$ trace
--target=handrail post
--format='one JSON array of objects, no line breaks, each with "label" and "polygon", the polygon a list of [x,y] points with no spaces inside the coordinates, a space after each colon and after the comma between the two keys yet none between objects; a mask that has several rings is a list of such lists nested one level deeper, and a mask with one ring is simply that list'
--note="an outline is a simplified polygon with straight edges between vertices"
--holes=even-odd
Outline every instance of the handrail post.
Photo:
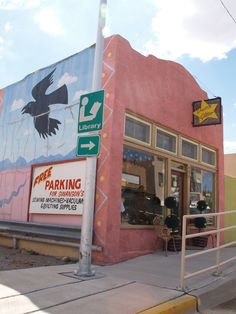
[{"label": "handrail post", "polygon": [[217,239],[216,243],[217,247],[216,256],[216,270],[214,274],[215,275],[219,275],[221,273],[220,268],[220,247],[219,249],[220,243],[220,220],[221,216],[219,215],[220,216],[216,216],[217,222]]},{"label": "handrail post", "polygon": [[[181,256],[180,275],[179,290],[186,291],[185,284],[185,280],[211,270],[215,270],[214,271],[213,275],[218,276],[223,272],[221,266],[236,259],[236,257],[225,259],[221,263],[221,249],[231,246],[236,244],[236,241],[231,241],[226,244],[221,245],[220,241],[221,237],[221,232],[222,232],[236,228],[236,223],[228,227],[221,227],[221,216],[225,217],[225,215],[236,214],[236,210],[228,210],[230,211],[225,211],[214,213],[185,215],[183,216],[182,231],[182,247]],[[216,229],[209,231],[203,232],[204,235],[215,234],[217,235],[216,242],[216,247],[209,249],[209,248],[200,252],[195,253],[186,255],[186,240],[199,236],[203,233],[200,232],[196,233],[186,234],[187,226],[187,219],[191,219],[199,217],[212,217],[210,216],[216,217]],[[208,267],[204,267],[200,270],[191,273],[187,273],[185,268],[186,260],[194,258],[208,253],[213,251],[216,252],[216,259],[214,265]]]},{"label": "handrail post", "polygon": [[180,289],[183,290],[184,290],[185,286],[184,287],[185,271],[185,262],[186,244],[186,223],[187,221],[185,215],[183,216],[182,229],[182,240],[181,257],[181,261],[180,278]]}]

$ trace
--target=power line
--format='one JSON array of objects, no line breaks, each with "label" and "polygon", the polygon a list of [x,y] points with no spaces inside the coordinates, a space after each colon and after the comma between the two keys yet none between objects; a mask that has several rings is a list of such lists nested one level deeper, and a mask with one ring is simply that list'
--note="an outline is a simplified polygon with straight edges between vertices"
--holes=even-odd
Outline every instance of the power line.
[{"label": "power line", "polygon": [[223,1],[221,0],[220,1],[221,3],[224,8],[227,12],[234,22],[236,25],[236,20],[235,19],[231,14],[227,7],[225,5]]},{"label": "power line", "polygon": [[204,82],[199,79],[196,75],[192,73],[193,77],[197,80],[204,89],[214,97],[217,97],[208,87]]}]

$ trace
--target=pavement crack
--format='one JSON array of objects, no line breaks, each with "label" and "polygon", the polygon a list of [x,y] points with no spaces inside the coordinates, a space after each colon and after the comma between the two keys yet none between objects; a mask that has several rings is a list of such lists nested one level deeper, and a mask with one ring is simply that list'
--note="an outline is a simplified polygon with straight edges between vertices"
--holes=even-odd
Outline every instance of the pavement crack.
[{"label": "pavement crack", "polygon": [[119,285],[118,285],[114,287],[106,289],[104,289],[100,291],[89,294],[87,294],[83,296],[75,298],[70,299],[65,301],[54,304],[50,306],[45,307],[32,311],[23,313],[26,314],[28,314],[35,313],[50,309],[51,308],[66,304],[68,303],[82,299],[96,295],[97,295],[108,292],[114,290],[119,289],[126,286],[136,283],[136,281],[132,281],[127,283]]},{"label": "pavement crack", "polygon": [[59,287],[67,286],[68,285],[75,284],[81,281],[79,280],[80,281],[76,280],[78,281],[69,282],[65,284],[60,284],[51,286],[38,289],[33,290],[25,293],[20,293],[8,296],[2,297],[0,297],[0,300],[14,298],[14,297],[23,296],[27,296],[34,293],[41,291],[48,290],[46,289],[51,289]]}]

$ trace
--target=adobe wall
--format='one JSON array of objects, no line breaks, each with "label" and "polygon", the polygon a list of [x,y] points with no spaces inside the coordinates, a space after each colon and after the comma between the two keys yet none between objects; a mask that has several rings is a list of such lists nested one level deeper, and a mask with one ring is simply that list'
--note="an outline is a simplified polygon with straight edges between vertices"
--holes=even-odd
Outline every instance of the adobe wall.
[{"label": "adobe wall", "polygon": [[[117,215],[120,204],[119,186],[121,181],[121,173],[122,147],[124,124],[124,113],[127,111],[140,115],[151,121],[171,129],[180,134],[214,148],[218,151],[218,177],[216,190],[218,209],[223,210],[224,204],[223,129],[223,125],[207,126],[195,128],[192,125],[192,102],[194,101],[208,98],[207,94],[201,89],[194,79],[191,74],[180,65],[174,62],[161,60],[151,56],[145,57],[133,50],[128,42],[120,36],[115,36],[110,40],[104,56],[105,65],[107,62],[115,70],[112,76],[113,89],[111,93],[109,91],[109,85],[105,85],[105,89],[108,94],[111,101],[112,108],[112,113],[109,136],[112,137],[110,144],[110,164],[107,168],[108,179],[107,188],[109,189],[107,197],[109,198],[110,202],[104,215],[106,230],[103,230],[103,238],[106,244],[107,252],[105,252],[109,261],[113,261],[114,259],[134,256],[152,251],[156,248],[155,233],[147,229],[131,229],[120,228],[118,223],[119,219]],[[95,225],[96,234],[98,235],[101,226]],[[119,238],[119,246],[116,245]],[[100,184],[98,181],[98,188]]]}]

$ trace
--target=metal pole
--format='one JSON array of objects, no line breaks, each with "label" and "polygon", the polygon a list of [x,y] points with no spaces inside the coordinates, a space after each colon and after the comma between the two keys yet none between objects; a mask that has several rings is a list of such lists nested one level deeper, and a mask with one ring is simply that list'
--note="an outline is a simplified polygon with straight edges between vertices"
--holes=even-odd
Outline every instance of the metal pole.
[{"label": "metal pole", "polygon": [[[84,207],[82,221],[80,252],[79,266],[78,270],[73,271],[77,275],[87,277],[94,276],[95,272],[91,270],[91,255],[93,228],[94,206],[95,191],[96,177],[96,173],[97,157],[88,157],[87,160],[86,178],[85,189],[85,194]],[[96,47],[95,52],[93,74],[92,91],[96,91],[101,89],[102,69],[104,44],[103,29],[105,25],[106,17],[106,10],[107,0],[100,0],[99,10],[98,25]]]},{"label": "metal pole", "polygon": [[217,244],[216,259],[216,273],[215,271],[214,275],[220,275],[221,272],[220,267],[220,247],[219,249],[220,243],[220,218],[221,218],[220,216],[216,216],[217,222],[217,242],[216,246]]},{"label": "metal pole", "polygon": [[104,41],[103,30],[105,26],[106,18],[106,14],[107,0],[100,0],[99,14],[98,23],[97,37],[95,55],[93,73],[93,78],[92,91],[96,91],[100,89],[101,89],[102,68],[103,63],[103,59]]},{"label": "metal pole", "polygon": [[180,278],[180,288],[183,292],[184,291],[185,285],[184,286],[185,272],[185,263],[186,245],[186,229],[187,219],[184,215],[183,217],[182,228],[182,240],[181,257],[181,261]]}]

